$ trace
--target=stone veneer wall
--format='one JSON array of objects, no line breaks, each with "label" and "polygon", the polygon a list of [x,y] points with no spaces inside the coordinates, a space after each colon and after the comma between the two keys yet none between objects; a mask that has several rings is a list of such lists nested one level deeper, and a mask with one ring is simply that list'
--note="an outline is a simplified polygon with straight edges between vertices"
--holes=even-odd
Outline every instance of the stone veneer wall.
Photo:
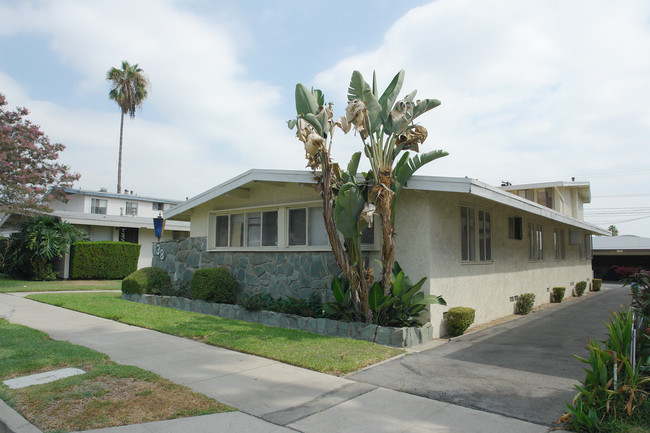
[{"label": "stone veneer wall", "polygon": [[217,316],[229,319],[239,320],[277,327],[295,329],[329,336],[358,339],[395,347],[409,347],[433,340],[433,328],[429,322],[420,328],[410,327],[396,328],[356,322],[345,322],[320,318],[311,318],[268,311],[251,312],[238,305],[210,303],[204,301],[172,296],[166,296],[130,294],[122,294],[122,299],[152,305],[163,306],[176,309]]},{"label": "stone veneer wall", "polygon": [[322,301],[331,300],[330,288],[333,277],[342,274],[331,252],[310,251],[229,252],[206,252],[206,237],[196,237],[183,240],[161,242],[160,247],[164,253],[164,259],[154,255],[152,265],[167,272],[176,286],[188,285],[194,271],[198,269],[226,266],[236,278],[240,288],[240,295],[244,293],[260,293],[270,295],[274,297],[287,296],[306,299],[315,291],[319,294]]}]

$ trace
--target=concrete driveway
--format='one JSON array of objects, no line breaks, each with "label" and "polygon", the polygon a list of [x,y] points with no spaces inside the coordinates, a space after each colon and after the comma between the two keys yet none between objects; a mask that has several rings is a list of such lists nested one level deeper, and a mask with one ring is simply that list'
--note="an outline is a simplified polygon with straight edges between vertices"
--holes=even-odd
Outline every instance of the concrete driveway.
[{"label": "concrete driveway", "polygon": [[586,345],[589,339],[603,340],[606,336],[605,322],[609,320],[610,310],[617,311],[622,304],[629,305],[629,290],[618,285],[605,284],[602,291],[580,299],[575,299],[494,327],[456,338],[438,347],[410,355],[367,369],[346,378],[429,398],[495,413],[539,424],[550,425],[566,411],[565,402],[571,401],[576,392],[573,385],[584,378],[583,364],[571,355],[587,355]]}]

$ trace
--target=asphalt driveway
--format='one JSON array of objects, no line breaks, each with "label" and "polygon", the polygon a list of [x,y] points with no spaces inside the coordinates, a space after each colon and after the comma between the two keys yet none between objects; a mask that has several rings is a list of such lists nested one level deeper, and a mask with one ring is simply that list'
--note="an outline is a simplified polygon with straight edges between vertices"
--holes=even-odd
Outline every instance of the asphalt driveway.
[{"label": "asphalt driveway", "polygon": [[583,356],[588,352],[585,347],[589,339],[603,340],[606,336],[605,322],[609,320],[610,310],[619,310],[621,305],[629,305],[629,290],[618,285],[604,284],[603,290],[584,299],[570,301],[491,328],[456,338],[436,348],[413,354],[379,365],[349,376],[352,380],[368,383],[433,399],[500,414],[540,424],[550,425],[565,412],[565,402],[571,401],[576,393],[574,385],[584,377],[583,364],[574,358],[572,354]]}]

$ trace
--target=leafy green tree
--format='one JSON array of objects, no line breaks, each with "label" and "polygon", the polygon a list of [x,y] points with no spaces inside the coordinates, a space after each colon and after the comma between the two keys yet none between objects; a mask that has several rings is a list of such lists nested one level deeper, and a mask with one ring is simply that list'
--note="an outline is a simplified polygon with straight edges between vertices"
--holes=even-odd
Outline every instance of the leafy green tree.
[{"label": "leafy green tree", "polygon": [[609,230],[612,236],[617,236],[619,235],[619,231],[616,227],[615,225],[610,225],[608,228],[608,232]]},{"label": "leafy green tree", "polygon": [[69,167],[58,162],[59,155],[65,148],[64,144],[50,143],[49,139],[38,127],[25,118],[30,113],[25,107],[12,111],[4,109],[7,103],[4,95],[0,94],[0,212],[9,213],[31,214],[50,210],[47,200],[56,196],[65,200],[64,188],[69,188],[81,175],[69,172]]},{"label": "leafy green tree", "polygon": [[[371,87],[359,72],[354,70],[348,89],[348,104],[345,115],[334,121],[331,105],[325,105],[323,93],[317,89],[309,89],[301,83],[296,86],[296,102],[297,118],[288,122],[290,129],[297,128],[297,138],[304,143],[308,164],[318,181],[319,191],[323,199],[325,224],[332,249],[338,263],[349,282],[350,296],[357,320],[373,321],[373,313],[369,303],[369,295],[372,288],[374,301],[380,298],[373,288],[372,269],[366,269],[361,253],[361,238],[363,231],[372,225],[374,214],[379,214],[382,225],[382,275],[379,281],[384,296],[391,296],[393,287],[395,206],[403,188],[414,173],[424,165],[448,154],[440,149],[418,155],[419,147],[427,138],[427,129],[413,121],[420,116],[441,104],[437,99],[415,100],[416,90],[397,101],[403,83],[404,71],[400,71],[382,94],[378,92],[375,75]],[[336,126],[347,133],[354,127],[363,144],[363,152],[370,162],[371,170],[367,173],[357,173],[361,152],[354,154],[346,170],[342,170],[331,158],[332,137]],[[442,299],[437,297],[429,303],[443,303]],[[339,231],[343,236],[343,242],[338,236]]]},{"label": "leafy green tree", "polygon": [[121,117],[119,147],[117,184],[117,193],[121,193],[122,156],[123,142],[123,133],[124,117],[127,113],[133,120],[136,110],[142,106],[143,101],[147,98],[150,85],[149,80],[138,64],[131,65],[126,61],[122,61],[122,70],[114,67],[107,72],[106,78],[111,84],[111,88],[109,94],[109,98],[117,103],[121,110]]},{"label": "leafy green tree", "polygon": [[23,278],[37,280],[52,280],[56,278],[52,268],[52,261],[63,256],[69,249],[71,243],[79,241],[88,240],[87,234],[83,231],[78,229],[71,224],[63,221],[56,217],[45,215],[39,215],[25,220],[22,224],[19,232],[12,234],[9,240],[7,251],[5,255],[4,270],[13,276]]}]

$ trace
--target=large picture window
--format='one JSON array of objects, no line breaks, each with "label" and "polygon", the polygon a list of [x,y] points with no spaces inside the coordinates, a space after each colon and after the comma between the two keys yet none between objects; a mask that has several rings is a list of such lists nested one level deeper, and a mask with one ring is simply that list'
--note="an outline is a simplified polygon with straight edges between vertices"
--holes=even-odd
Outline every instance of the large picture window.
[{"label": "large picture window", "polygon": [[[329,238],[324,222],[322,206],[290,206],[273,209],[258,209],[227,214],[212,213],[209,220],[208,249],[220,248],[261,248],[324,249],[329,248]],[[361,243],[364,248],[375,248],[374,228],[368,228],[362,235]]]},{"label": "large picture window", "polygon": [[278,245],[278,213],[276,209],[275,211],[242,213],[227,215],[217,215],[215,222],[215,236],[214,247],[253,247],[268,246],[270,247]]},{"label": "large picture window", "polygon": [[461,261],[472,262],[478,261],[483,262],[491,261],[491,212],[470,207],[465,206],[461,206]]}]

